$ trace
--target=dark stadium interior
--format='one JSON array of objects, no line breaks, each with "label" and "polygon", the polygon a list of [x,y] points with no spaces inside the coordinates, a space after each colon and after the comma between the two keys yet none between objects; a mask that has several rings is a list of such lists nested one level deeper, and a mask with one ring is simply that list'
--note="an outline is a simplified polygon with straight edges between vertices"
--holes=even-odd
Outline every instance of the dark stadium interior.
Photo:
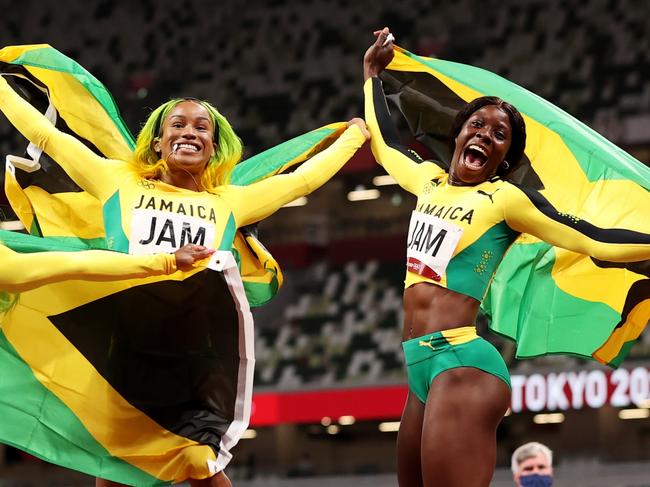
[{"label": "dark stadium interior", "polygon": [[[243,2],[196,0],[96,0],[87,2],[1,1],[0,46],[48,43],[80,63],[106,85],[114,97],[126,123],[135,134],[151,108],[177,95],[209,99],[228,119],[244,143],[247,157],[312,129],[363,114],[362,57],[376,28],[390,26],[398,45],[418,54],[470,64],[498,73],[562,108],[650,166],[650,3],[644,0],[509,0],[461,1],[277,0]],[[284,208],[259,224],[259,237],[279,262],[285,274],[285,285],[271,303],[254,311],[256,360],[254,393],[286,395],[311,392],[344,391],[367,387],[388,388],[406,385],[401,345],[401,330],[405,232],[415,198],[395,185],[379,185],[375,178],[384,174],[365,145],[332,181],[308,197],[304,205]],[[650,484],[650,415],[628,420],[620,412],[630,407],[650,411],[650,333],[646,330],[624,364],[627,401],[616,401],[611,378],[606,399],[583,403],[559,398],[555,408],[535,406],[537,397],[521,397],[523,407],[506,417],[500,426],[495,487],[511,485],[510,454],[523,441],[536,440],[547,444],[556,452],[557,485],[627,487]],[[250,426],[251,438],[240,441],[228,471],[237,486],[396,485],[395,432],[379,425],[399,421],[399,415],[366,419],[326,418]],[[498,347],[512,373],[547,398],[556,393],[550,383],[559,373],[581,375],[583,388],[609,377],[613,370],[574,357],[552,356],[529,360],[516,360],[513,343],[488,332],[484,317],[478,324],[479,332]],[[48,465],[16,449],[0,445],[0,486],[59,485],[93,485],[89,477]],[[4,117],[0,120],[0,152],[4,155],[25,149]],[[377,199],[349,202],[347,194],[358,189],[379,189]],[[0,192],[0,222],[16,219],[4,194]],[[422,149],[418,142],[409,140],[411,148]]]}]

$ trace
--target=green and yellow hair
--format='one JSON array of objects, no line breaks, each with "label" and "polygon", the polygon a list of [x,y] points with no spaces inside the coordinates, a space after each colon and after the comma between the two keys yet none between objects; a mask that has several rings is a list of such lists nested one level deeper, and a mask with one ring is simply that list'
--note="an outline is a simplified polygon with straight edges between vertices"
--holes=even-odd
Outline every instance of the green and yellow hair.
[{"label": "green and yellow hair", "polygon": [[6,291],[0,291],[0,315],[10,310],[15,304],[18,300],[19,295],[14,293],[10,293]]},{"label": "green and yellow hair", "polygon": [[151,112],[138,134],[132,163],[137,171],[143,178],[152,179],[160,178],[162,174],[166,169],[166,162],[153,150],[153,140],[161,136],[163,123],[173,108],[184,101],[192,101],[201,105],[207,110],[214,127],[214,140],[217,144],[217,149],[209,161],[200,179],[201,187],[208,191],[212,191],[221,185],[228,184],[235,165],[241,158],[243,150],[242,142],[224,116],[220,114],[218,110],[208,102],[192,98],[177,98],[164,103]]}]

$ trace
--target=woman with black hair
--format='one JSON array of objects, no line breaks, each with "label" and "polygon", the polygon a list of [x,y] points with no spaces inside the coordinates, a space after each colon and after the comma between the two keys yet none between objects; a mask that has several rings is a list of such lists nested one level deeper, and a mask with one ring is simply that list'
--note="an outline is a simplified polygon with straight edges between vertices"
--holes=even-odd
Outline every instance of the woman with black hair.
[{"label": "woman with black hair", "polygon": [[496,429],[510,402],[510,381],[507,367],[496,349],[476,334],[475,321],[481,302],[506,251],[521,233],[531,234],[553,245],[608,261],[638,261],[650,258],[648,241],[622,242],[617,230],[597,229],[608,237],[595,240],[583,232],[587,224],[574,217],[558,213],[539,192],[523,188],[506,180],[521,161],[526,143],[526,130],[523,118],[515,107],[497,97],[481,97],[470,102],[458,113],[450,134],[452,157],[448,172],[433,162],[425,161],[399,143],[378,77],[393,58],[392,34],[385,28],[374,33],[377,39],[364,55],[365,113],[374,157],[400,185],[418,198],[410,223],[407,239],[407,268],[404,297],[403,347],[407,368],[409,390],[398,436],[398,477],[400,486],[488,487],[493,473],[496,457]]}]

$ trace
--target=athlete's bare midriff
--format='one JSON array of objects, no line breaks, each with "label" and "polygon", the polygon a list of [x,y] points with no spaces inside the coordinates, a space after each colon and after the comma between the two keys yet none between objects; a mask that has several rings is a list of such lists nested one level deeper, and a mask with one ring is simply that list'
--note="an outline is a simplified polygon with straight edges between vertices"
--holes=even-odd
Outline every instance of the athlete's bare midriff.
[{"label": "athlete's bare midriff", "polygon": [[473,298],[434,284],[420,281],[404,290],[404,315],[403,340],[419,337],[430,333],[474,324],[481,303]]}]

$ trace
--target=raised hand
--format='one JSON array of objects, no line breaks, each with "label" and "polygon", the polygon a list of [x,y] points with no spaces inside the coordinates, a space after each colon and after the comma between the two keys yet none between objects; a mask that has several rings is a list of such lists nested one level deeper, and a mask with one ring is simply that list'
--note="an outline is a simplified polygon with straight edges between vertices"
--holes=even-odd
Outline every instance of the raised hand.
[{"label": "raised hand", "polygon": [[393,37],[388,27],[385,27],[381,30],[372,33],[378,38],[367,50],[364,56],[363,64],[364,68],[364,80],[380,74],[386,67],[394,57],[393,48]]},{"label": "raised hand", "polygon": [[365,121],[361,118],[355,117],[347,122],[347,126],[356,125],[359,127],[363,135],[365,136],[366,140],[370,140],[370,134],[367,128]]}]

